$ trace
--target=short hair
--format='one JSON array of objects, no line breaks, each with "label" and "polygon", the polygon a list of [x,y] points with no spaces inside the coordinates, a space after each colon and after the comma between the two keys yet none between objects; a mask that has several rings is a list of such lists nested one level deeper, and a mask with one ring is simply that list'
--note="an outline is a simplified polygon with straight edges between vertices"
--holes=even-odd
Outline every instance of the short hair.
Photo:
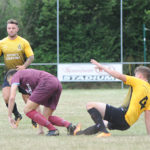
[{"label": "short hair", "polygon": [[18,27],[18,23],[17,20],[13,19],[9,19],[7,22],[7,24],[16,24]]},{"label": "short hair", "polygon": [[7,80],[9,77],[14,75],[17,71],[16,69],[11,69],[7,72],[6,77]]},{"label": "short hair", "polygon": [[138,72],[143,74],[143,76],[147,79],[148,79],[149,82],[150,78],[150,68],[145,66],[138,66],[137,68],[136,66],[134,73],[138,73]]}]

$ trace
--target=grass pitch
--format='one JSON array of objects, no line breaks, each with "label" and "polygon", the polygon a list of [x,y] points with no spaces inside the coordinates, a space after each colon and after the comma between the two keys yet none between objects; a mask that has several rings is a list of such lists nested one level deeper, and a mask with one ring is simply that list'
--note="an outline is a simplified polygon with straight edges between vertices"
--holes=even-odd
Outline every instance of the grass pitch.
[{"label": "grass pitch", "polygon": [[[67,136],[67,132],[65,128],[58,128],[61,136],[55,137],[47,137],[44,135],[37,135],[38,130],[32,128],[30,119],[27,118],[23,113],[24,103],[19,92],[17,95],[16,102],[17,102],[19,111],[23,114],[23,118],[19,125],[18,129],[12,129],[9,124],[7,114],[7,109],[2,98],[1,91],[0,94],[1,98],[0,107],[0,150],[135,150],[133,149],[140,150],[145,150],[150,148],[150,136],[146,135],[146,130],[144,122],[144,115],[142,115],[136,124],[126,131],[110,131],[112,135],[111,137],[103,138],[96,138],[96,135],[88,136]],[[123,100],[127,92],[127,89],[101,89],[97,90],[63,90],[56,112],[53,114],[59,116],[75,124],[79,122],[82,124],[83,129],[93,124],[93,123],[85,108],[86,103],[90,101],[97,101],[101,102],[108,103],[115,106],[119,106]],[[47,133],[47,129],[44,129],[45,133]]]}]

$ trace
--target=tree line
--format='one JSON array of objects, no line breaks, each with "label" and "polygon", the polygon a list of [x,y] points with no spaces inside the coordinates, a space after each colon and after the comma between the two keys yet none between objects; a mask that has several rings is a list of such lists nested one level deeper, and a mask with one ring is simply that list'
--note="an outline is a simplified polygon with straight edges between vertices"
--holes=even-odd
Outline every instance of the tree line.
[{"label": "tree line", "polygon": [[[62,63],[89,62],[90,58],[94,58],[101,62],[120,62],[120,0],[79,0],[81,1],[73,0],[59,0],[59,12],[60,25],[59,29],[60,33],[60,62]],[[6,36],[7,36],[6,29],[6,23],[8,19],[13,18],[18,20],[20,29],[19,35],[25,38],[30,42],[35,54],[35,62],[57,62],[57,38],[56,34],[57,30],[57,1],[55,0],[0,0],[0,40]],[[143,24],[150,28],[150,1],[136,0],[132,1],[128,0],[123,0],[123,50],[124,48],[123,56],[124,54],[123,61],[144,61],[143,50]],[[146,34],[147,42],[146,40],[147,48],[147,62],[150,58],[149,54],[150,44],[150,33],[147,29]]]}]

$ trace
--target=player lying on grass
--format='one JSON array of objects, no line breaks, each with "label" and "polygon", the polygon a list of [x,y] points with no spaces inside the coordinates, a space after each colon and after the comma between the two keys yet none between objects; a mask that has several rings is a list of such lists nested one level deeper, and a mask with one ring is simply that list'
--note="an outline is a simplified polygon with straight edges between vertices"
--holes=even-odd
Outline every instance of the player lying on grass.
[{"label": "player lying on grass", "polygon": [[130,128],[138,119],[142,112],[145,112],[145,121],[147,132],[150,136],[150,86],[148,82],[150,78],[150,70],[149,68],[144,66],[140,66],[135,69],[135,77],[122,74],[113,70],[111,70],[100,64],[95,60],[93,58],[90,63],[94,64],[100,71],[104,71],[106,72],[112,76],[123,81],[125,84],[130,86],[131,88],[130,92],[126,98],[125,101],[122,106],[118,108],[111,106],[111,105],[98,102],[88,102],[86,106],[87,110],[95,124],[95,125],[92,126],[84,130],[80,130],[80,124],[79,124],[74,132],[74,135],[79,135],[83,134],[88,135],[95,134],[99,132],[100,132],[97,136],[97,137],[110,136],[110,134],[107,130],[106,127],[110,130],[115,130],[113,129],[120,130],[126,130]]},{"label": "player lying on grass", "polygon": [[[24,109],[24,114],[25,112],[26,116],[30,118],[36,122],[40,125],[45,127],[49,129],[47,136],[55,136],[59,135],[59,134],[58,130],[54,127],[54,125],[59,126],[63,126],[67,128],[68,134],[73,134],[73,132],[76,127],[69,122],[61,118],[56,116],[52,116],[52,114],[56,108],[61,94],[62,88],[61,84],[56,77],[49,73],[48,72],[32,69],[19,70],[19,71],[12,69],[13,70],[9,70],[6,76],[8,81],[11,86],[9,102],[8,109],[8,116],[10,124],[13,128],[16,128],[15,120],[12,117],[12,112],[15,101],[16,93],[18,86],[19,86],[26,91],[30,95],[29,99],[28,99]],[[43,115],[39,112],[36,111],[40,104],[44,106]]]}]

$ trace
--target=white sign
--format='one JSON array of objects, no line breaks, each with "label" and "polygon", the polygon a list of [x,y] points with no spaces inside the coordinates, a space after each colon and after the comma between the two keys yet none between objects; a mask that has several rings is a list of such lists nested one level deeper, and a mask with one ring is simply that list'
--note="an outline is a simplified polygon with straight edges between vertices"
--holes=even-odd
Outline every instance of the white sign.
[{"label": "white sign", "polygon": [[[113,77],[107,73],[103,71],[101,71],[95,67],[96,66],[90,63],[84,63],[76,64],[78,63],[73,63],[71,64],[59,64],[58,67],[58,79],[63,82],[97,82],[101,81],[105,82],[110,81],[121,81]],[[122,73],[122,65],[119,63],[108,63],[103,65],[109,68],[118,72]]]}]

